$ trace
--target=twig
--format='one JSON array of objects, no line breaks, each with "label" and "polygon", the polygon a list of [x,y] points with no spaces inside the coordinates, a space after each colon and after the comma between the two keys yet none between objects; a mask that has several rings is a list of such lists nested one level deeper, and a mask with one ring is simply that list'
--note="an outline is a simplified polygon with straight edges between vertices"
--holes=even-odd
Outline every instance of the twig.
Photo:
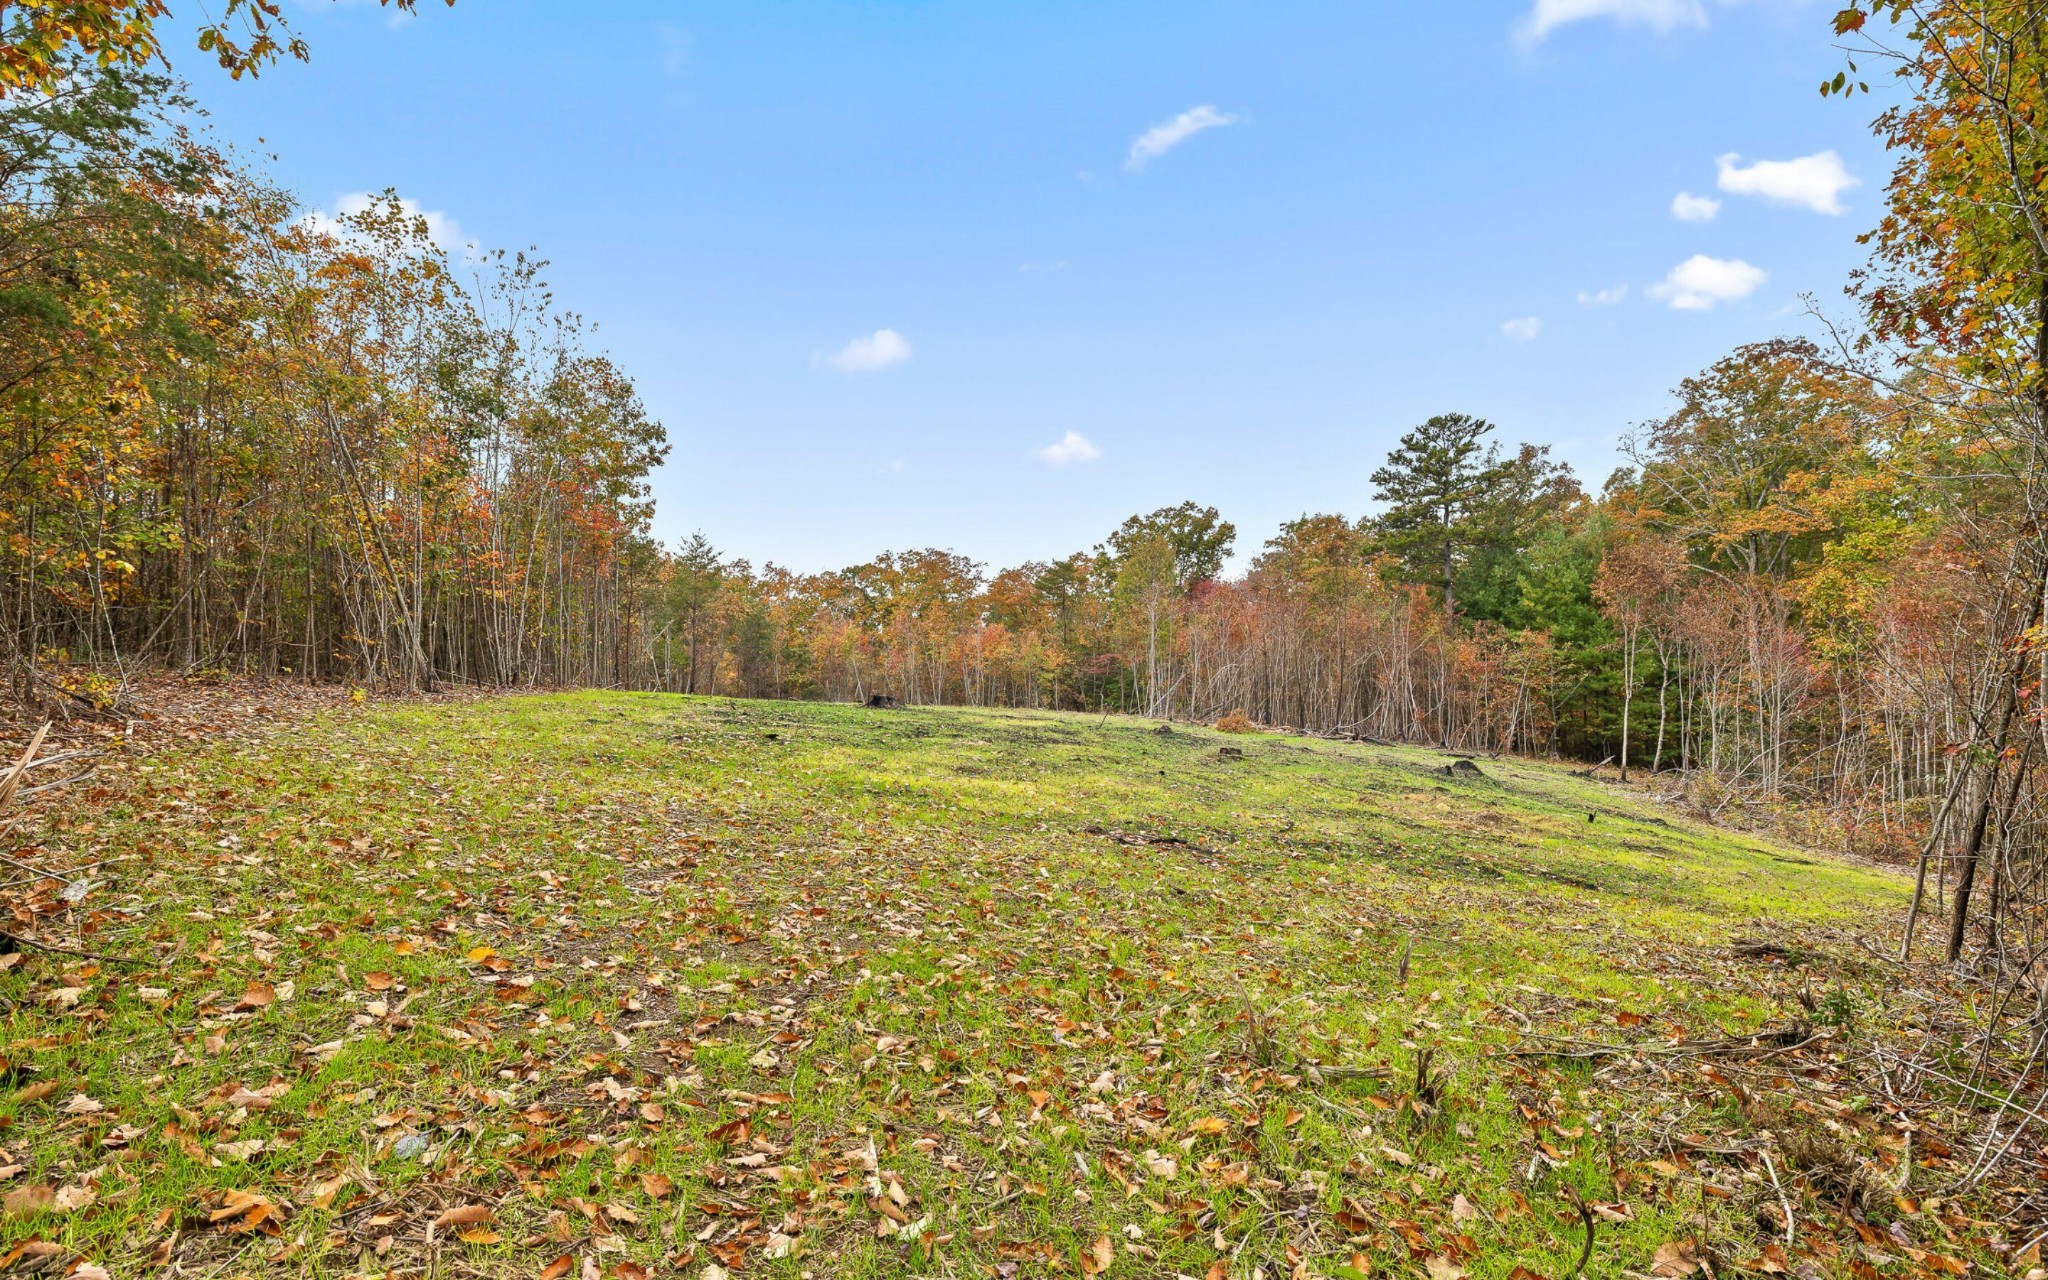
[{"label": "twig", "polygon": [[1595,1238],[1595,1220],[1590,1210],[1574,1187],[1567,1182],[1562,1184],[1563,1188],[1581,1217],[1586,1232],[1586,1236],[1581,1254],[1571,1273],[1572,1278],[1582,1274],[1591,1257]]},{"label": "twig", "polygon": [[79,749],[42,757],[27,765],[27,771],[34,771],[78,759],[98,757],[101,753],[93,749]]},{"label": "twig", "polygon": [[19,799],[63,788],[96,776],[98,772],[97,768],[91,768],[81,774],[19,789],[15,794],[15,798]]},{"label": "twig", "polygon": [[[1667,1045],[1643,1044],[1628,1045],[1536,1035],[1530,1038],[1551,1042],[1550,1047],[1508,1050],[1508,1057],[1557,1058],[1583,1060],[1636,1055],[1664,1058],[1712,1057],[1717,1056],[1751,1059],[1767,1058],[1798,1051],[1828,1038],[1827,1033],[1811,1033],[1809,1028],[1795,1027],[1775,1032],[1764,1032],[1748,1037],[1729,1037],[1717,1040],[1696,1040]],[[1778,1043],[1761,1043],[1776,1038]],[[1803,1037],[1795,1040],[1787,1038],[1795,1035]]]},{"label": "twig", "polygon": [[19,759],[0,780],[0,809],[4,809],[12,800],[31,763],[51,729],[53,723],[46,721],[34,734]]},{"label": "twig", "polygon": [[1785,1245],[1788,1250],[1795,1244],[1795,1217],[1790,1201],[1780,1181],[1768,1151],[1760,1151],[1773,1185],[1777,1191],[1785,1216]]},{"label": "twig", "polygon": [[1298,1071],[1316,1082],[1368,1079],[1378,1080],[1388,1078],[1390,1073],[1387,1069],[1344,1065],[1330,1065],[1301,1061],[1293,1063],[1293,1070]]},{"label": "twig", "polygon": [[71,877],[46,870],[20,861],[6,855],[0,855],[0,862],[4,862],[21,870],[31,873],[34,877],[56,880],[63,883],[72,883]]},{"label": "twig", "polygon": [[991,1213],[1022,1197],[1024,1190],[1020,1187],[990,1203],[983,1210]]},{"label": "twig", "polygon": [[129,965],[144,968],[151,967],[149,962],[131,957],[113,956],[92,952],[61,947],[16,934],[3,934],[0,939],[43,952],[108,963]]}]

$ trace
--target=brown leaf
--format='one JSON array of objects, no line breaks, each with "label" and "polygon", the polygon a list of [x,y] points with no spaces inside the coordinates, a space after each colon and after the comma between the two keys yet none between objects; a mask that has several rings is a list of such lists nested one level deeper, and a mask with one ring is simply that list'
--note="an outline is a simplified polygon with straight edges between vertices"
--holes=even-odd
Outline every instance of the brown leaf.
[{"label": "brown leaf", "polygon": [[484,1227],[474,1227],[458,1232],[458,1238],[467,1243],[481,1245],[486,1245],[500,1243],[502,1238],[499,1234]]},{"label": "brown leaf", "polygon": [[546,1266],[539,1274],[538,1280],[561,1280],[574,1269],[575,1263],[573,1256],[564,1254]]},{"label": "brown leaf", "polygon": [[25,1217],[51,1208],[55,1199],[55,1190],[47,1185],[36,1185],[9,1192],[0,1203],[0,1215],[9,1218]]},{"label": "brown leaf", "polygon": [[1089,1252],[1083,1254],[1080,1259],[1080,1268],[1084,1276],[1094,1276],[1107,1271],[1114,1261],[1115,1255],[1113,1242],[1109,1236],[1104,1235],[1097,1238]]},{"label": "brown leaf", "polygon": [[379,992],[391,989],[395,985],[396,979],[391,973],[378,971],[366,973],[364,977],[364,983],[368,990]]},{"label": "brown leaf", "polygon": [[273,987],[267,983],[256,981],[248,984],[241,998],[234,1007],[235,1012],[249,1012],[268,1007],[276,1002],[277,996]]},{"label": "brown leaf", "polygon": [[1659,1277],[1687,1277],[1698,1271],[1700,1266],[1695,1243],[1691,1240],[1669,1241],[1656,1249],[1652,1260],[1651,1275]]},{"label": "brown leaf", "polygon": [[495,1212],[491,1207],[480,1205],[465,1205],[446,1210],[434,1220],[433,1225],[437,1228],[479,1226],[495,1221]]},{"label": "brown leaf", "polygon": [[654,1200],[664,1200],[674,1193],[674,1185],[673,1180],[661,1174],[644,1174],[639,1178],[644,1193]]},{"label": "brown leaf", "polygon": [[1432,1255],[1425,1259],[1425,1267],[1431,1280],[1463,1280],[1467,1272],[1445,1255]]}]

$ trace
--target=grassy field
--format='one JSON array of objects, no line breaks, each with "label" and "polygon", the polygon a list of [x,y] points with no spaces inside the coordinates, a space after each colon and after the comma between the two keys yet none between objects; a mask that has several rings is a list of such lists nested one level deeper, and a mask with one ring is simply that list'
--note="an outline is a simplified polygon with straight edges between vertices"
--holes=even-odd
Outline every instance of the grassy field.
[{"label": "grassy field", "polygon": [[[1585,1275],[1688,1274],[1701,1258],[1770,1265],[1774,1206],[1827,1198],[1819,1158],[1755,1162],[1800,1125],[1880,1162],[1897,1143],[1866,1100],[1810,1085],[1775,1111],[1761,1088],[1718,1087],[1741,1064],[1659,1060],[1659,1046],[1807,1018],[1848,1031],[1883,986],[1843,958],[1851,932],[1891,928],[1909,887],[1898,877],[1695,825],[1638,794],[1523,761],[1480,761],[1481,777],[1446,775],[1438,753],[1067,716],[586,694],[367,708],[156,756],[16,843],[18,863],[90,870],[75,906],[45,881],[36,936],[73,939],[100,960],[23,951],[0,974],[5,1084],[0,1089],[0,1256],[90,1261],[119,1276],[171,1264],[187,1275],[1190,1276],[1571,1275],[1595,1223]],[[1548,1035],[1638,1048],[1592,1061],[1530,1053]],[[1811,1227],[1795,1248],[1829,1274],[1853,1260]],[[1792,957],[1730,958],[1735,939],[1778,939]],[[1835,958],[1802,968],[1801,946]]]}]

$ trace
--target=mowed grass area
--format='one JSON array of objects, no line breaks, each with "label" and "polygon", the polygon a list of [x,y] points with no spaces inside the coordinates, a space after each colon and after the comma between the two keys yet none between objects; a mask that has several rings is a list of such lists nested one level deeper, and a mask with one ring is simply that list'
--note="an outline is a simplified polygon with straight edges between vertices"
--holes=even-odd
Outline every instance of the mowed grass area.
[{"label": "mowed grass area", "polygon": [[[1736,936],[1832,937],[1894,925],[1910,887],[1898,877],[1695,825],[1633,793],[1521,761],[1481,761],[1484,778],[1447,777],[1439,753],[1046,713],[863,708],[598,693],[367,707],[141,761],[98,803],[78,802],[13,856],[50,867],[96,866],[86,898],[38,927],[135,966],[27,952],[0,974],[6,1080],[0,1094],[5,1246],[52,1241],[123,1276],[168,1263],[191,1275],[1301,1276],[1570,1274],[1586,1238],[1567,1185],[1597,1212],[1589,1276],[1644,1272],[1669,1241],[1751,1253],[1772,1237],[1755,1218],[1775,1189],[1687,1151],[1760,1123],[1732,1092],[1668,1092],[1661,1072],[1513,1055],[1532,1032],[1649,1044],[1782,1022],[1813,975],[1725,955]],[[1828,1103],[1829,1130],[1864,1151],[1886,1137],[1854,1097]],[[1873,997],[1853,983],[1820,1003],[1845,1010]]]}]

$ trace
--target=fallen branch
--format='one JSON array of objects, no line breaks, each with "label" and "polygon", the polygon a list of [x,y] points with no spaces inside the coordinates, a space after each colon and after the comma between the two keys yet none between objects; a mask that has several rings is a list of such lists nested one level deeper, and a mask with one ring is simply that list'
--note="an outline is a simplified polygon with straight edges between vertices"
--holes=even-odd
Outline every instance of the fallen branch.
[{"label": "fallen branch", "polygon": [[1184,847],[1194,852],[1210,856],[1221,856],[1219,851],[1201,845],[1179,836],[1106,829],[1096,824],[1082,828],[1082,833],[1106,837],[1116,843],[1133,847],[1172,846]]},{"label": "fallen branch", "polygon": [[47,720],[35,733],[21,756],[0,781],[0,810],[4,810],[12,801],[37,752],[46,738],[52,726]]},{"label": "fallen branch", "polygon": [[1316,1083],[1361,1079],[1385,1080],[1391,1074],[1388,1070],[1381,1068],[1339,1065],[1328,1065],[1311,1062],[1296,1062],[1294,1069]]},{"label": "fallen branch", "polygon": [[1611,1057],[1642,1056],[1672,1059],[1700,1057],[1766,1058],[1794,1052],[1830,1037],[1827,1032],[1817,1032],[1809,1024],[1795,1023],[1773,1031],[1765,1031],[1749,1037],[1729,1037],[1682,1041],[1672,1044],[1621,1044],[1538,1035],[1529,1038],[1551,1042],[1545,1047],[1509,1050],[1507,1056],[1514,1057],[1594,1060]]},{"label": "fallen branch", "polygon": [[6,855],[0,855],[0,861],[29,873],[35,878],[55,880],[67,884],[72,882],[72,877],[34,866]]},{"label": "fallen branch", "polygon": [[130,965],[136,967],[150,967],[149,962],[131,957],[115,956],[58,946],[20,935],[0,933],[0,954],[5,954],[10,950],[26,947],[37,951],[112,964]]},{"label": "fallen branch", "polygon": [[98,770],[94,768],[77,775],[19,789],[15,794],[15,798],[19,799],[61,789],[97,776]]},{"label": "fallen branch", "polygon": [[1760,1151],[1761,1155],[1773,1185],[1777,1192],[1785,1215],[1785,1245],[1788,1250],[1793,1247],[1795,1240],[1795,1219],[1791,1203],[1781,1183],[1768,1151]]},{"label": "fallen branch", "polygon": [[1581,1254],[1571,1273],[1572,1278],[1582,1274],[1590,1259],[1594,1244],[1596,1227],[1593,1215],[1577,1191],[1568,1183],[1564,1183],[1564,1189],[1580,1216],[1585,1227],[1586,1235]]}]

